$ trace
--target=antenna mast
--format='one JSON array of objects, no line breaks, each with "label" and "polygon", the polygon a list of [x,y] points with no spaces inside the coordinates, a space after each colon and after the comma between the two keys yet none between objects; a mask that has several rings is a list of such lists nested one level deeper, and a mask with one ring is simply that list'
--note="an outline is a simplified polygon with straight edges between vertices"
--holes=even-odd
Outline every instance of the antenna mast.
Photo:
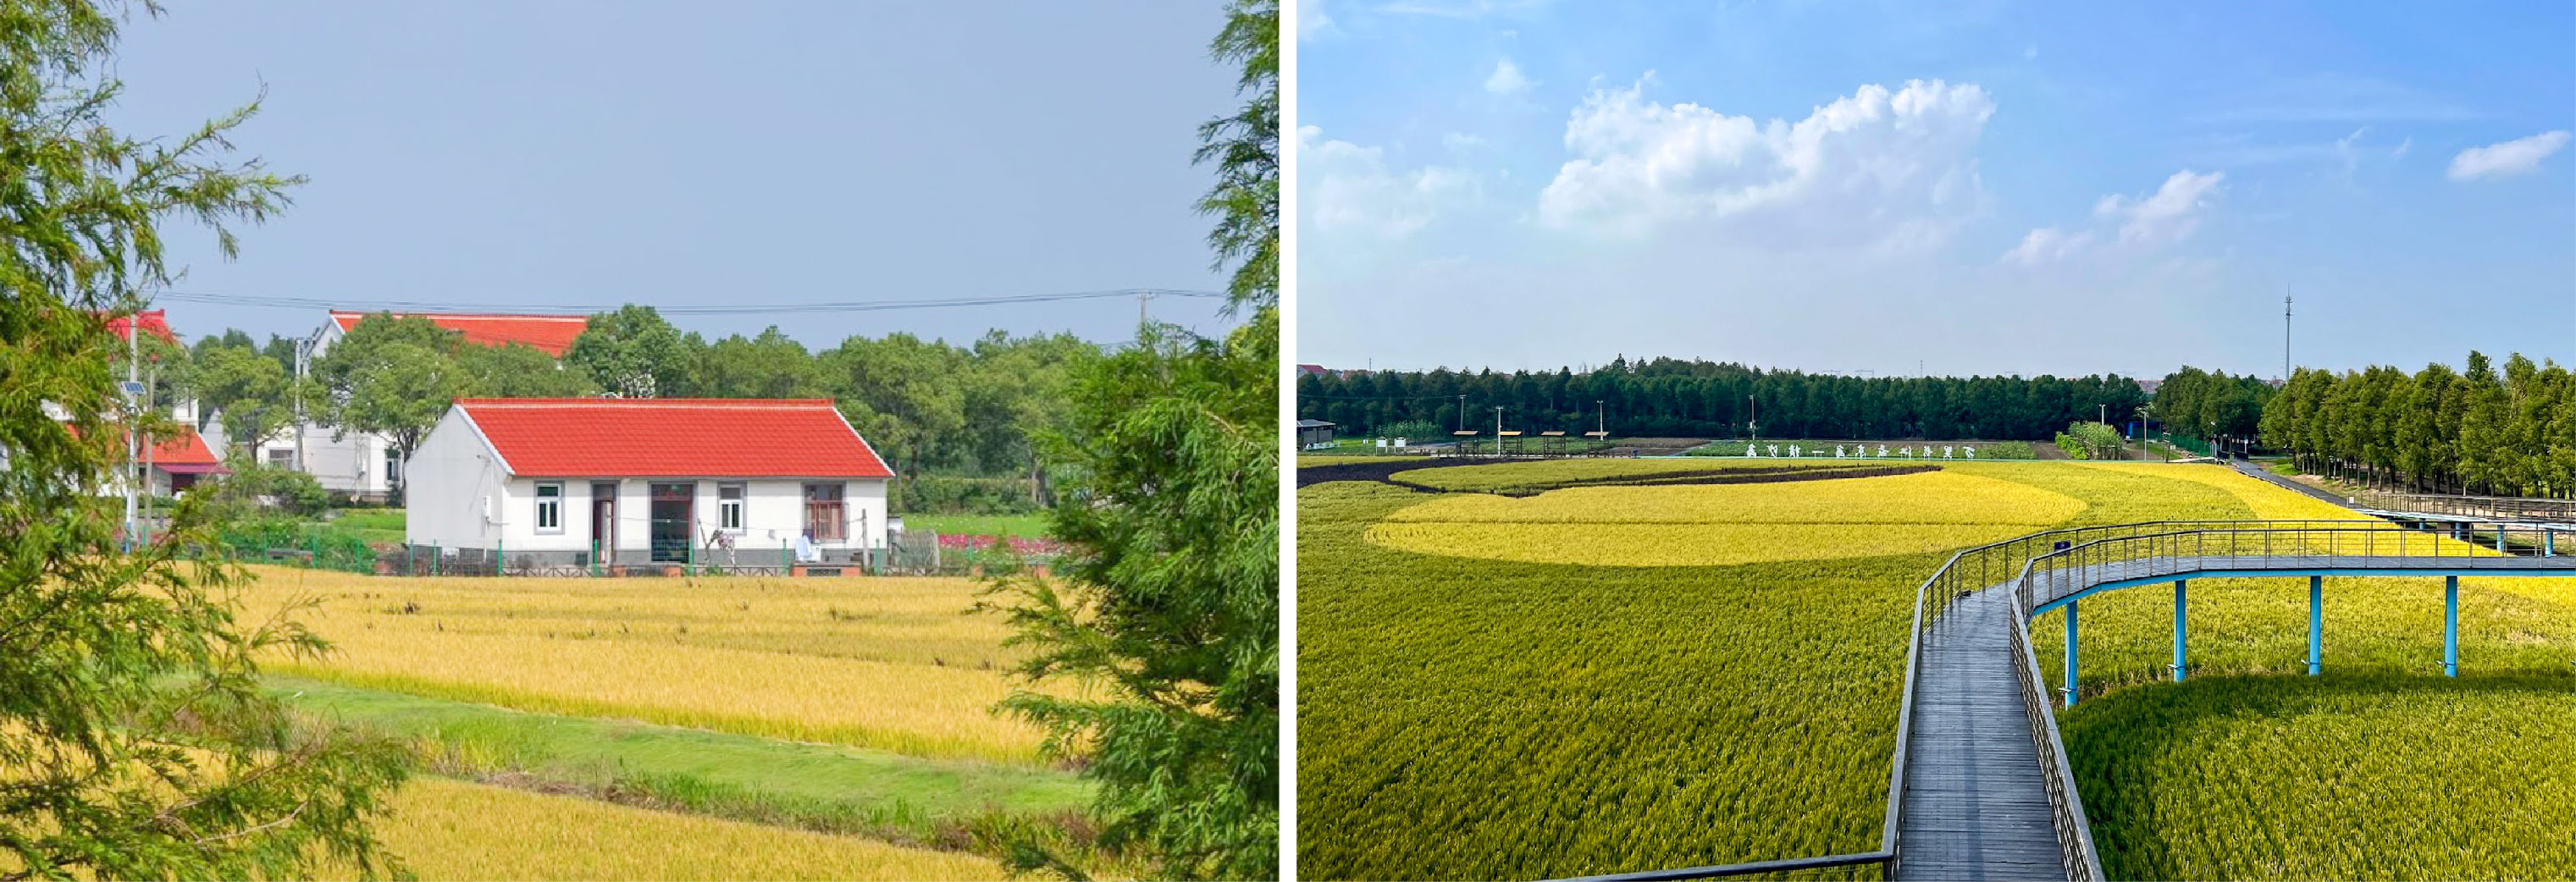
[{"label": "antenna mast", "polygon": [[2285,282],[2284,313],[2284,370],[2282,376],[2282,383],[2285,388],[2292,371],[2290,350],[2292,305],[2292,298],[2289,294],[2289,285]]}]

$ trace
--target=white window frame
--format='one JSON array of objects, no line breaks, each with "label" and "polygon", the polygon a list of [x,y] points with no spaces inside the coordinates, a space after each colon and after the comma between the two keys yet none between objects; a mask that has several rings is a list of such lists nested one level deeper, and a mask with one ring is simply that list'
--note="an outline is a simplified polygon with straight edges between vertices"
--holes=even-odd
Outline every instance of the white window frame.
[{"label": "white window frame", "polygon": [[[718,510],[718,530],[729,533],[741,534],[746,532],[747,524],[746,520],[748,491],[746,482],[729,482],[717,484]],[[728,491],[734,495],[730,498],[725,498]]]},{"label": "white window frame", "polygon": [[[537,482],[534,486],[535,517],[533,521],[534,531],[539,534],[559,535],[565,532],[563,516],[564,502],[564,482],[559,481]],[[547,495],[548,488],[553,491],[552,497]],[[553,526],[547,526],[550,519]]]}]

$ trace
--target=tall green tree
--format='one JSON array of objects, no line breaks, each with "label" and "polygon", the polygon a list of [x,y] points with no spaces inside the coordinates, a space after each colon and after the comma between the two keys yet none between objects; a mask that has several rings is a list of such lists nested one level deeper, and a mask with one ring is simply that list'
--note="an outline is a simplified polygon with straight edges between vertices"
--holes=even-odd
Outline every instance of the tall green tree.
[{"label": "tall green tree", "polygon": [[[1085,775],[1099,782],[1104,842],[1148,854],[1170,878],[1275,878],[1279,870],[1279,466],[1276,217],[1277,3],[1273,0],[1236,0],[1211,50],[1218,59],[1242,66],[1243,110],[1201,130],[1220,180],[1201,207],[1219,218],[1212,240],[1221,264],[1233,263],[1232,307],[1250,311],[1249,321],[1222,340],[1199,338],[1168,326],[1146,326],[1136,347],[1079,366],[1062,430],[1045,445],[1073,476],[1050,516],[1050,532],[1073,549],[1061,562],[1062,581],[1014,577],[994,587],[1030,657],[1019,670],[1033,680],[1074,680],[1100,684],[1099,698],[1084,699],[1031,690],[1013,695],[1002,708],[1044,727],[1051,752],[1086,754]],[[1046,855],[1022,854],[1021,866],[1044,863]]]},{"label": "tall green tree", "polygon": [[567,367],[587,372],[596,386],[614,395],[631,398],[682,397],[698,394],[692,384],[692,374],[704,345],[696,334],[683,334],[648,305],[627,304],[615,312],[592,315],[584,332],[576,337],[562,359]]},{"label": "tall green tree", "polygon": [[182,500],[153,542],[125,551],[116,504],[96,492],[121,481],[127,430],[167,437],[179,428],[124,409],[111,367],[124,348],[97,314],[129,314],[143,306],[141,291],[170,281],[160,223],[175,215],[212,229],[223,254],[234,253],[236,225],[259,222],[285,206],[294,179],[230,157],[227,136],[254,112],[251,105],[166,141],[137,139],[106,123],[119,86],[109,74],[120,25],[133,7],[67,0],[0,0],[0,195],[0,439],[0,657],[0,854],[0,866],[13,878],[287,878],[313,874],[328,860],[372,876],[392,868],[368,827],[404,771],[398,751],[299,728],[259,685],[257,659],[274,653],[310,655],[327,645],[288,618],[242,621],[232,590],[245,576],[232,566],[178,562],[180,549],[213,543],[213,524],[202,501]]}]

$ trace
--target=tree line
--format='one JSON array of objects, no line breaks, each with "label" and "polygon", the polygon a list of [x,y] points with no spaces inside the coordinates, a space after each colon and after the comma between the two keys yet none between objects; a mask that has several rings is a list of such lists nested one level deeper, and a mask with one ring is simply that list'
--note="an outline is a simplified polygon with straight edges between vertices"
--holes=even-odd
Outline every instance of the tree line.
[{"label": "tree line", "polygon": [[2148,415],[2171,434],[2228,446],[2254,442],[2265,407],[2275,394],[2275,386],[2251,374],[2231,377],[2223,371],[2210,372],[2187,366],[2166,376],[2157,387]]},{"label": "tree line", "polygon": [[1346,371],[1299,379],[1298,416],[1335,422],[1344,434],[1375,435],[1465,428],[1491,430],[1497,406],[1507,429],[1589,431],[1596,427],[1622,437],[1742,437],[1758,425],[1760,436],[1790,438],[2047,440],[2073,422],[2093,420],[2107,412],[2115,422],[2148,401],[2136,381],[2113,374],[2076,378],[2007,376],[1887,378],[1841,376],[1754,368],[1742,364],[1662,358],[1631,363],[1623,357],[1602,368],[1554,371]]},{"label": "tree line", "polygon": [[417,446],[456,397],[586,397],[830,398],[899,474],[1026,478],[1036,502],[1044,502],[1047,468],[1035,440],[1040,429],[1061,423],[1071,365],[1100,356],[1099,347],[1068,334],[1014,337],[997,330],[964,346],[897,333],[878,338],[852,336],[833,348],[814,353],[773,326],[756,336],[733,335],[713,341],[675,327],[649,306],[631,305],[595,316],[559,360],[528,345],[476,346],[425,318],[370,314],[296,376],[294,340],[272,336],[263,346],[238,329],[204,337],[185,350],[147,339],[156,395],[164,400],[197,399],[204,421],[221,421],[225,436],[237,445],[272,436],[298,421],[387,435],[406,454]]},{"label": "tree line", "polygon": [[2378,488],[2407,491],[2566,498],[2576,495],[2576,384],[2564,367],[2514,354],[2498,369],[2486,355],[2472,350],[2462,371],[2437,362],[2411,374],[2388,365],[2337,374],[2318,369],[2299,368],[2259,415],[2260,438],[2265,446],[2289,452],[2302,470],[2356,480]]}]

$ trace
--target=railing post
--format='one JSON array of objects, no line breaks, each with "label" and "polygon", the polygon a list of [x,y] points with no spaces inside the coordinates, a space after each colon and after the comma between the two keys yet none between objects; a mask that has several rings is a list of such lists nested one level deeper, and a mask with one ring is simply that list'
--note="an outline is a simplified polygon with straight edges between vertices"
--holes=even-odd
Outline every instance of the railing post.
[{"label": "railing post", "polygon": [[2186,602],[2187,580],[2174,581],[2174,625],[2172,675],[2173,681],[2179,683],[2185,679],[2187,659],[2187,627]]},{"label": "railing post", "polygon": [[2322,576],[2311,575],[2310,580],[2310,612],[2309,649],[2307,665],[2309,676],[2318,676],[2321,672],[2322,630],[2321,608],[2322,604]]},{"label": "railing post", "polygon": [[2446,677],[2457,677],[2458,588],[2458,575],[2445,576],[2445,611],[2443,667]]},{"label": "railing post", "polygon": [[2064,707],[2073,708],[2078,700],[2078,637],[2079,621],[2076,601],[2070,601],[2065,604],[2064,644]]}]

